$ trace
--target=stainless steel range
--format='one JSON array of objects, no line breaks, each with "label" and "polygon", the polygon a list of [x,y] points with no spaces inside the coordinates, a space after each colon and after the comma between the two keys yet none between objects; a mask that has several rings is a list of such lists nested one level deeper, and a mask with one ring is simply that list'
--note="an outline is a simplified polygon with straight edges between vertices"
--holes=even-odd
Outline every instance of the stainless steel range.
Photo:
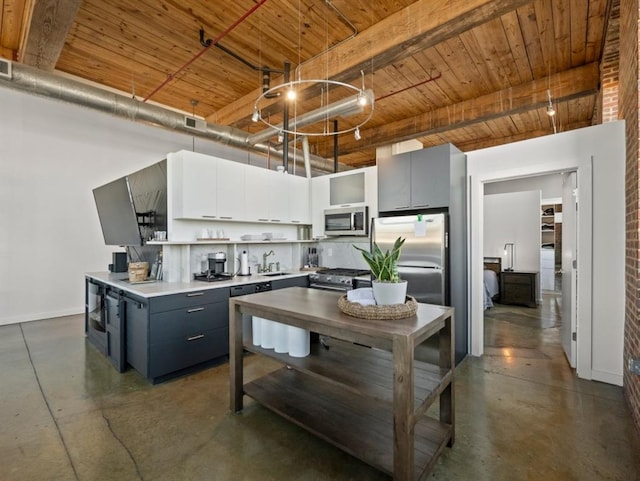
[{"label": "stainless steel range", "polygon": [[356,278],[370,275],[370,271],[358,269],[336,268],[330,268],[317,271],[309,275],[310,287],[321,289],[343,291],[351,290],[356,287]]}]

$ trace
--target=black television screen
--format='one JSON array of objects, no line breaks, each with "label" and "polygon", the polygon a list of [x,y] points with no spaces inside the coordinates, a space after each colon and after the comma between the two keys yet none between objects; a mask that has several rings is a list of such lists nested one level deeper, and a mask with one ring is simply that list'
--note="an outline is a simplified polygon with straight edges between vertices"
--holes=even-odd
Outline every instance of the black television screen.
[{"label": "black television screen", "polygon": [[131,246],[142,246],[142,240],[135,208],[126,177],[124,177],[94,189],[93,193],[106,245]]}]

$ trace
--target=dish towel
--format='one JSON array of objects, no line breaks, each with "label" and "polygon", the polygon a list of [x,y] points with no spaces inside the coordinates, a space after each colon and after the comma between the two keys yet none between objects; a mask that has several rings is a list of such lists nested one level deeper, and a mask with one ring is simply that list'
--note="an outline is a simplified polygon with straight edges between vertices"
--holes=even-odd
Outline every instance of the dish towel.
[{"label": "dish towel", "polygon": [[360,288],[347,291],[347,300],[351,302],[355,302],[365,306],[370,305],[376,305],[373,293],[373,289],[369,287],[370,288]]}]

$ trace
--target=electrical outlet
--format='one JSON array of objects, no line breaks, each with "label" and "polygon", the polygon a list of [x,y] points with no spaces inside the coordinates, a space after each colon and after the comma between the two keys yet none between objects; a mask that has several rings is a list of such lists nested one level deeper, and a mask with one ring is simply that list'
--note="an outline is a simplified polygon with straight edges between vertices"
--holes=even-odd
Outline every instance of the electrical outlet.
[{"label": "electrical outlet", "polygon": [[630,372],[637,375],[640,375],[640,359],[629,358],[628,363],[628,367]]}]

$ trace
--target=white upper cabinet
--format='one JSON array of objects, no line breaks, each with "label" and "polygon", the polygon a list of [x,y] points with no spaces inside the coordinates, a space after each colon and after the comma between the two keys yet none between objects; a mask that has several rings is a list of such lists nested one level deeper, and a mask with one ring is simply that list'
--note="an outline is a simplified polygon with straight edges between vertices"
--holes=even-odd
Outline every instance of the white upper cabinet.
[{"label": "white upper cabinet", "polygon": [[168,155],[170,182],[169,192],[172,197],[172,217],[178,219],[217,219],[218,215],[216,190],[217,186],[217,158],[206,155],[183,151]]},{"label": "white upper cabinet", "polygon": [[269,222],[269,187],[266,175],[267,170],[255,167],[249,167],[246,172],[245,181],[246,192],[245,190],[246,217],[247,221],[262,222]]},{"label": "white upper cabinet", "polygon": [[310,205],[310,195],[309,180],[304,177],[289,175],[289,197],[290,217],[291,223],[302,224],[311,224]]},{"label": "white upper cabinet", "polygon": [[265,222],[289,224],[311,224],[309,184],[309,179],[197,153],[181,151],[168,155],[168,185],[171,199],[169,215],[175,219],[196,219],[249,222]]},{"label": "white upper cabinet", "polygon": [[245,180],[247,170],[250,167],[242,163],[220,159],[217,163],[217,206],[218,218],[222,220],[243,220],[247,218],[246,211],[245,191],[246,187]]},{"label": "white upper cabinet", "polygon": [[289,189],[289,175],[274,171],[266,170],[269,189],[268,197],[264,201],[268,202],[269,208],[269,222],[286,223],[290,222]]},{"label": "white upper cabinet", "polygon": [[323,176],[315,177],[311,179],[311,201],[312,223],[312,237],[320,237],[324,236],[324,210],[330,207],[329,192],[329,178],[328,174]]}]

